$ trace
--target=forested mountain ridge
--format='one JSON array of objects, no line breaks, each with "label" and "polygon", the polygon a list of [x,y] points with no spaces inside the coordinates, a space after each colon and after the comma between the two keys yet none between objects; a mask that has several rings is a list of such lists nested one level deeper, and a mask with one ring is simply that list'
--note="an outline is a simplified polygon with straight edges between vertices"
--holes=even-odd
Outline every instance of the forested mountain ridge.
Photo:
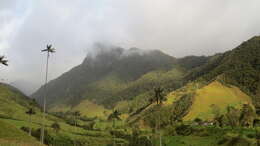
[{"label": "forested mountain ridge", "polygon": [[[104,99],[110,103],[107,99],[114,97],[118,93],[131,86],[130,83],[138,79],[145,74],[151,71],[158,70],[169,70],[176,65],[176,59],[157,50],[151,51],[143,51],[139,49],[135,48],[127,50],[120,48],[110,48],[106,50],[108,48],[101,48],[99,52],[95,56],[91,55],[87,56],[81,65],[75,67],[68,72],[65,73],[56,79],[49,82],[47,90],[48,92],[48,97],[47,101],[50,106],[57,104],[63,104],[75,105],[79,104],[81,100],[86,99],[93,100],[98,103],[104,103]],[[40,103],[42,103],[41,100],[44,94],[44,88],[42,87],[36,92],[32,95]]]},{"label": "forested mountain ridge", "polygon": [[229,84],[239,87],[243,91],[253,98],[254,105],[258,108],[260,105],[260,47],[260,36],[256,36],[244,42],[240,45],[234,49],[226,52],[222,54],[218,54],[214,56],[205,64],[195,69],[191,72],[184,78],[187,80],[195,80],[201,77],[207,81],[213,80],[217,78],[223,82]]}]

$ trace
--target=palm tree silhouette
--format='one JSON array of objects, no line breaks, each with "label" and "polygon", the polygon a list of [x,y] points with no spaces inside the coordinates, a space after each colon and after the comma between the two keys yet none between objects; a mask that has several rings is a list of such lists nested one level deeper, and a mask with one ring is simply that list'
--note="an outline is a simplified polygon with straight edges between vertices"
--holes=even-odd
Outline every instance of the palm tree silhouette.
[{"label": "palm tree silhouette", "polygon": [[[77,124],[77,120],[79,116],[80,118],[81,114],[79,111],[75,111],[74,113],[73,111],[74,119],[74,132],[77,133],[77,128],[76,130]],[[76,142],[74,139],[74,146],[76,146]]]},{"label": "palm tree silhouette", "polygon": [[[115,129],[116,124],[115,126],[115,120],[121,120],[119,116],[120,116],[120,112],[119,114],[118,110],[114,110],[112,114],[111,114],[109,118],[113,120],[113,124],[112,127],[114,131]],[[116,145],[115,136],[113,133],[113,146],[115,146]]]},{"label": "palm tree silhouette", "polygon": [[6,66],[8,66],[8,62],[7,64],[8,60],[5,60],[5,56],[0,56],[0,63]]},{"label": "palm tree silhouette", "polygon": [[78,117],[82,116],[80,115],[82,114],[78,111],[76,111],[72,114],[74,115],[74,126],[77,127],[77,121]]},{"label": "palm tree silhouette", "polygon": [[45,120],[46,106],[46,102],[47,90],[48,74],[48,69],[49,61],[50,53],[55,53],[55,49],[51,46],[53,45],[47,45],[46,49],[40,51],[43,52],[47,52],[47,59],[46,68],[45,83],[45,87],[44,85],[45,91],[45,95],[43,99],[43,118],[42,122],[41,135],[41,142],[43,145],[44,141],[44,124]]},{"label": "palm tree silhouette", "polygon": [[158,88],[154,88],[154,97],[157,104],[158,107],[159,105],[159,115],[158,119],[159,118],[158,122],[160,123],[157,124],[159,135],[159,145],[162,146],[162,138],[160,129],[161,113],[160,108],[162,107],[160,107],[162,103],[162,102],[165,98],[165,96],[163,94],[164,89],[160,87],[156,87]]},{"label": "palm tree silhouette", "polygon": [[35,114],[36,114],[34,110],[32,109],[34,108],[31,108],[25,113],[29,115],[29,124],[30,122],[29,131],[29,135],[31,136],[32,127],[31,126],[32,121],[31,120],[31,116]]}]

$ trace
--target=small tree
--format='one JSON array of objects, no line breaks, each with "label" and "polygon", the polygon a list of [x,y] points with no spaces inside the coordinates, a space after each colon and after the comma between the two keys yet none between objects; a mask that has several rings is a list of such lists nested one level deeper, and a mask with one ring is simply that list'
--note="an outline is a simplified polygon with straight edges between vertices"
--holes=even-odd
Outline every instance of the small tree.
[{"label": "small tree", "polygon": [[239,126],[240,111],[234,107],[233,106],[229,106],[227,107],[227,111],[226,115],[229,125],[233,128]]},{"label": "small tree", "polygon": [[0,56],[0,64],[2,64],[6,66],[8,66],[8,62],[7,64],[8,60],[5,60],[5,56]]},{"label": "small tree", "polygon": [[51,126],[54,130],[57,134],[58,133],[60,129],[60,125],[56,122],[51,125]]},{"label": "small tree", "polygon": [[240,118],[239,120],[241,124],[241,126],[252,127],[253,125],[254,120],[256,116],[256,114],[254,108],[249,104],[243,104],[243,106],[241,112]]},{"label": "small tree", "polygon": [[219,108],[220,107],[214,104],[211,105],[212,113],[214,116],[213,118],[217,126],[218,125],[220,127],[224,126],[223,125],[223,119],[224,117],[222,113],[221,115],[221,109]]},{"label": "small tree", "polygon": [[30,122],[29,130],[29,134],[31,137],[31,133],[32,129],[31,124],[32,120],[31,119],[32,115],[36,114],[34,110],[32,109],[34,108],[30,108],[27,112],[26,110],[26,114],[30,115],[29,116],[29,124]]},{"label": "small tree", "polygon": [[119,114],[118,110],[114,110],[113,113],[112,113],[108,116],[108,120],[112,120],[116,119],[117,120],[121,120],[119,116],[120,116],[120,112]]}]

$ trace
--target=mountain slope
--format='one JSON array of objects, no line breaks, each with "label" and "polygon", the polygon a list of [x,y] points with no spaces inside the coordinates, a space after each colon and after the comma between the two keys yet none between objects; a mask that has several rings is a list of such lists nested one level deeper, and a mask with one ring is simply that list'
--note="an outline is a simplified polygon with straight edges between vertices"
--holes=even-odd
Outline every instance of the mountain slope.
[{"label": "mountain slope", "polygon": [[[48,83],[48,97],[47,102],[50,108],[60,105],[76,106],[83,100],[87,99],[93,102],[98,104],[102,104],[107,107],[111,107],[114,103],[123,99],[130,99],[134,96],[143,91],[143,90],[138,91],[134,91],[133,82],[137,81],[141,77],[147,73],[156,70],[169,70],[176,66],[176,59],[163,53],[159,51],[143,51],[139,49],[133,48],[129,50],[124,50],[120,48],[110,48],[109,51],[103,49],[94,56],[87,56],[83,63],[64,74],[58,78]],[[44,88],[42,87],[35,93],[33,95],[39,103],[42,103],[42,98],[44,94]],[[132,96],[127,93],[130,93],[136,92]],[[145,89],[145,86],[140,87]]]},{"label": "mountain slope", "polygon": [[36,102],[30,99],[24,95],[17,89],[13,87],[6,84],[0,83],[0,115],[6,115],[10,117],[23,118],[24,118],[25,113],[28,109],[32,107],[39,110],[39,107],[38,107]]}]

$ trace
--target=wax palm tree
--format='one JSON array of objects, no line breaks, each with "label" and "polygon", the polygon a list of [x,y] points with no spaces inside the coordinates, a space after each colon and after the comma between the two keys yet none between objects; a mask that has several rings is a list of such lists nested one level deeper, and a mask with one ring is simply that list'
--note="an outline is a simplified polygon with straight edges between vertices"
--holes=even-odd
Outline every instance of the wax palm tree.
[{"label": "wax palm tree", "polygon": [[[164,89],[160,88],[162,87],[156,87],[158,88],[154,88],[154,98],[158,106],[159,106],[163,103],[162,102],[165,98],[165,96],[163,94]],[[160,146],[162,145],[162,139],[160,130],[160,126],[161,114],[159,110],[159,115],[158,119],[159,118],[157,126],[159,131],[159,138]]]},{"label": "wax palm tree", "polygon": [[46,49],[40,51],[43,52],[47,52],[47,59],[46,68],[45,83],[45,95],[43,99],[43,118],[42,122],[41,135],[41,142],[43,145],[44,141],[44,125],[45,119],[46,107],[46,103],[47,89],[48,75],[48,71],[49,59],[50,53],[55,53],[55,49],[51,46],[53,45],[47,45]]},{"label": "wax palm tree", "polygon": [[31,136],[32,127],[31,126],[32,120],[31,119],[32,115],[36,114],[34,110],[32,109],[34,108],[30,108],[27,112],[26,110],[26,114],[30,115],[29,116],[29,124],[30,122],[29,131],[29,135]]},{"label": "wax palm tree", "polygon": [[[115,129],[115,120],[121,120],[119,116],[120,116],[120,112],[119,114],[118,110],[114,110],[112,114],[108,117],[109,120],[113,120],[113,124],[112,127],[114,131]],[[114,133],[113,135],[113,146],[115,146],[116,145]]]},{"label": "wax palm tree", "polygon": [[78,117],[82,116],[80,115],[82,114],[78,111],[76,111],[73,113],[74,117],[74,124],[75,128],[77,125],[77,121]]},{"label": "wax palm tree", "polygon": [[[77,119],[81,116],[81,113],[79,111],[75,111],[73,114],[74,118],[74,129],[75,127],[74,132],[76,132],[77,123]],[[74,146],[76,146],[76,142],[74,139]]]},{"label": "wax palm tree", "polygon": [[7,64],[8,60],[5,60],[5,56],[0,56],[0,63],[6,66],[8,66],[8,62]]}]

